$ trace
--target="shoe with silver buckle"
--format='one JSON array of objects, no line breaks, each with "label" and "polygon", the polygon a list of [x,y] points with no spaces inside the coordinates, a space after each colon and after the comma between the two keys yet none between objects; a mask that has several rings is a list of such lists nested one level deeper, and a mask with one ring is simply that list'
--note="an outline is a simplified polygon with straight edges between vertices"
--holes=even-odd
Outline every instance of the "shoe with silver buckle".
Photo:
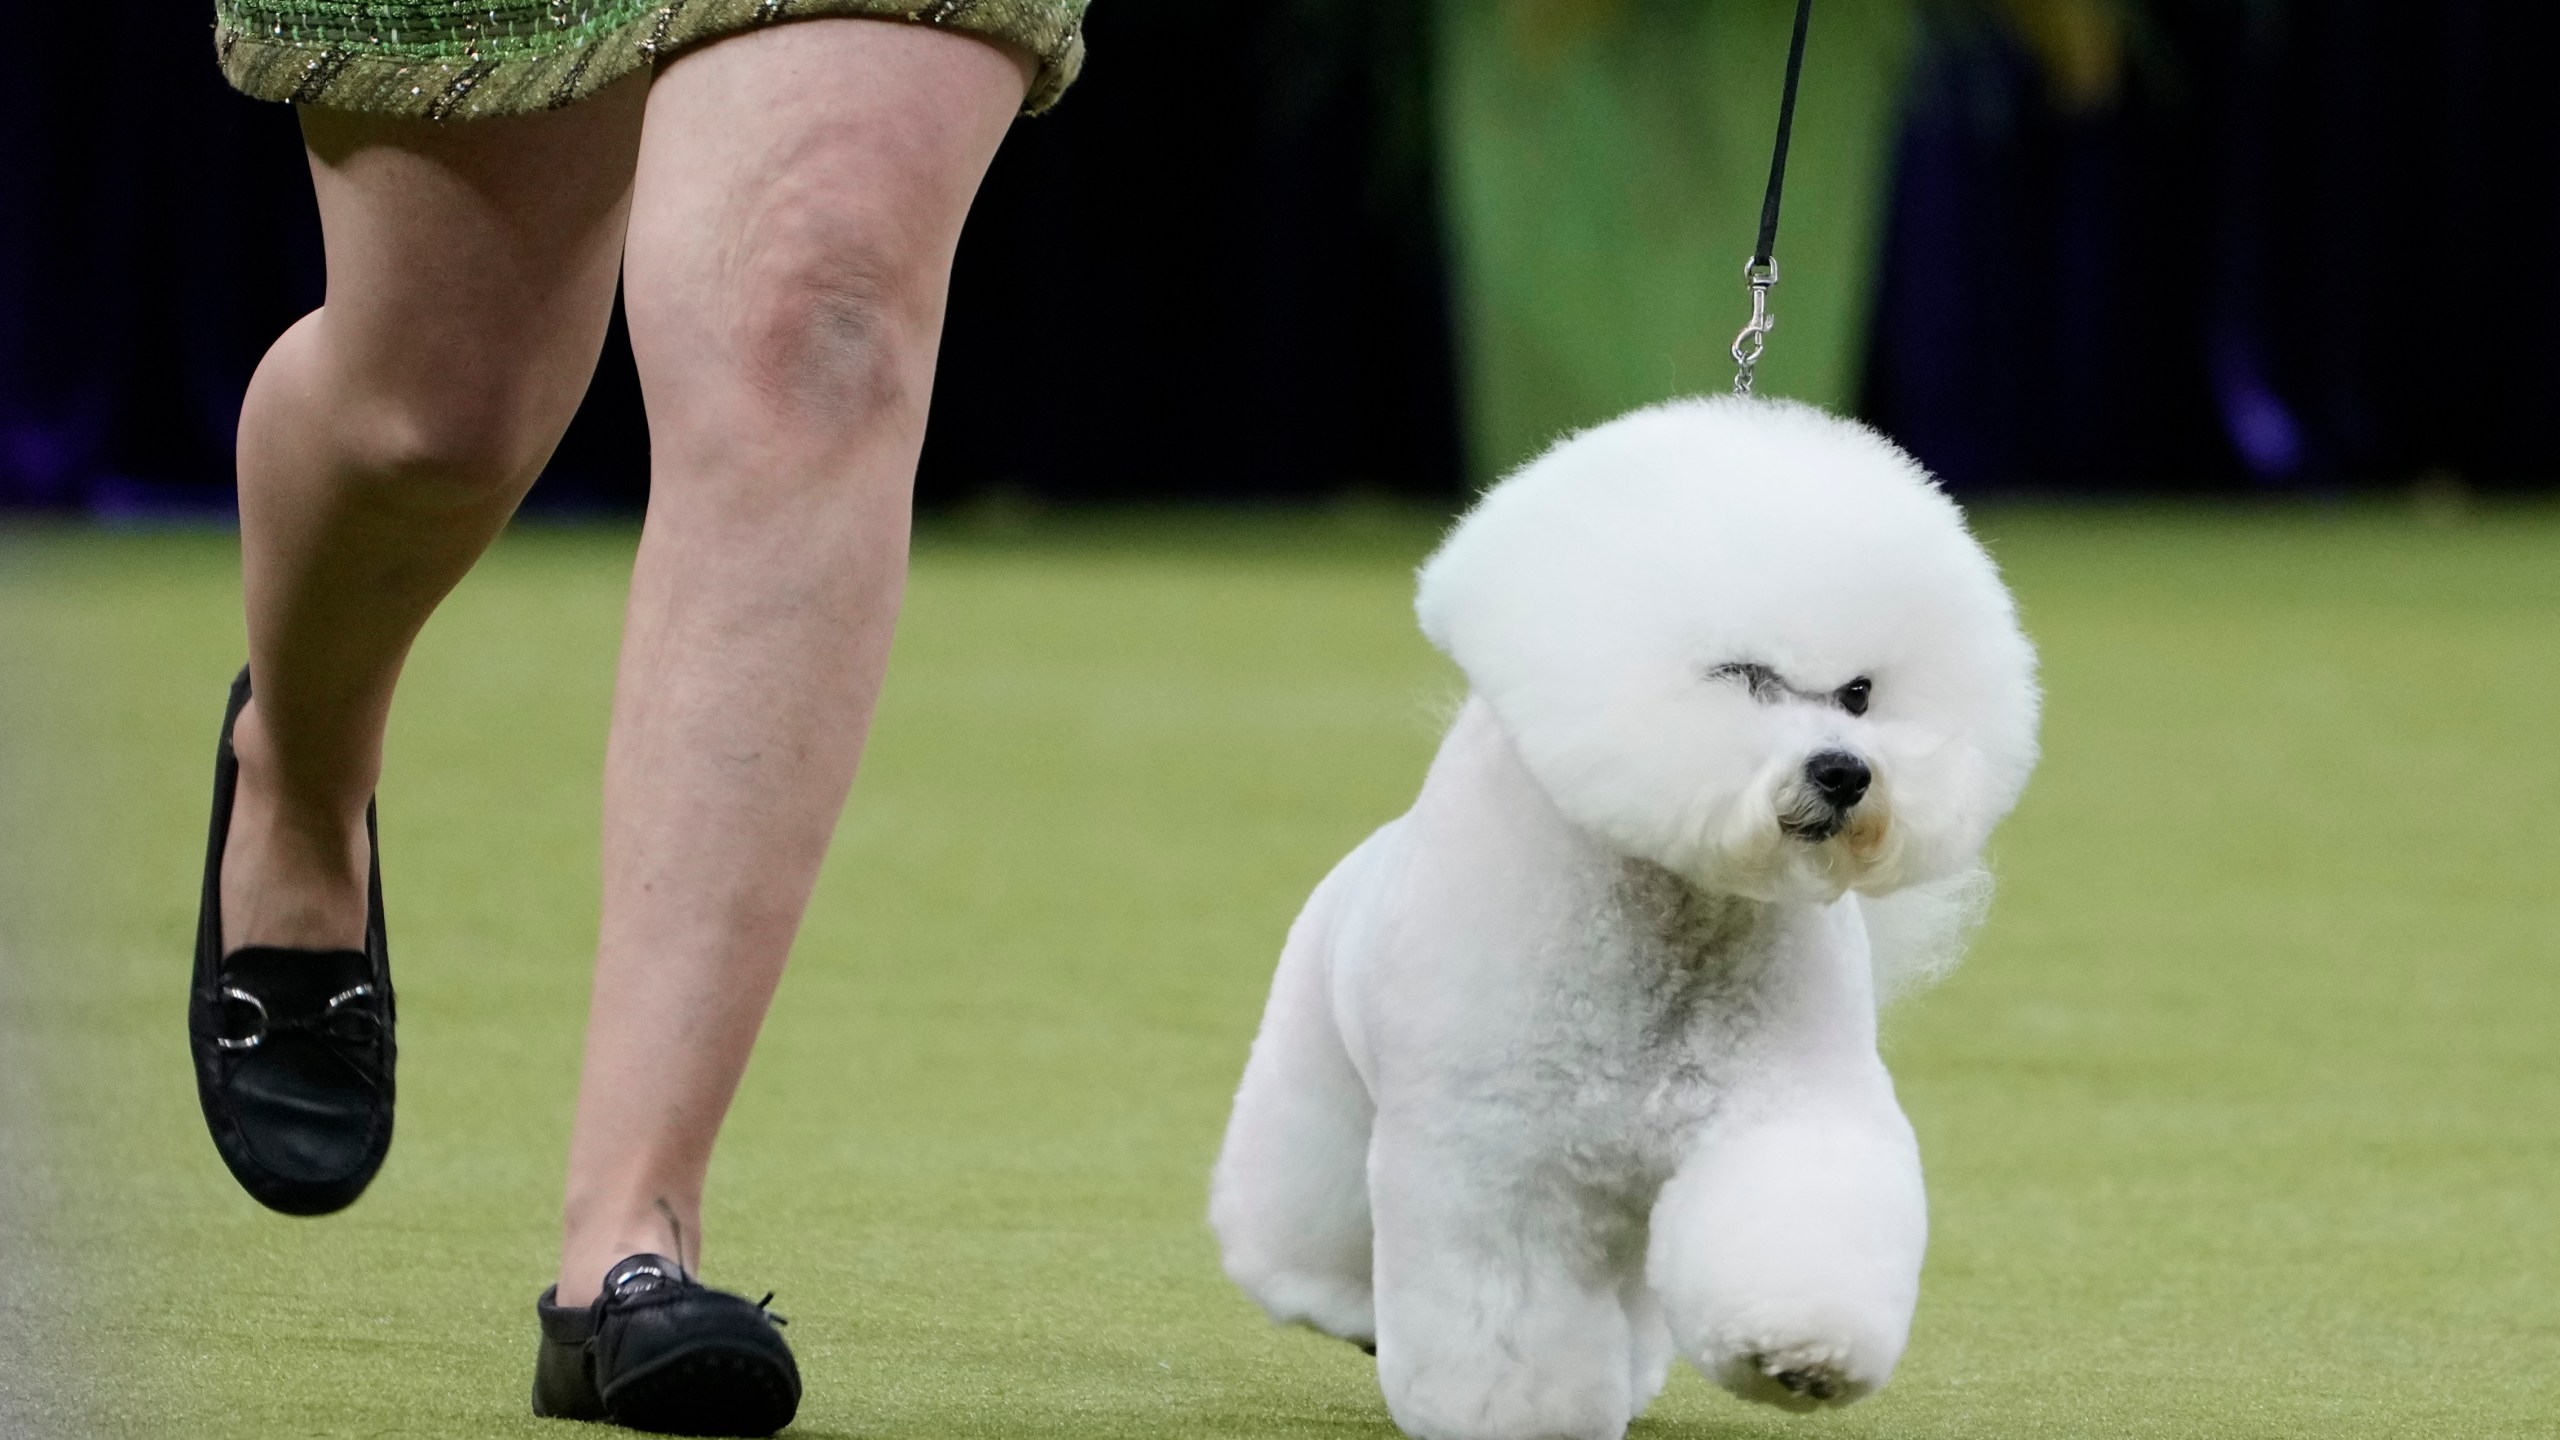
[{"label": "shoe with silver buckle", "polygon": [[[367,926],[363,950],[310,950],[250,946],[225,954],[221,949],[220,876],[239,772],[231,735],[251,691],[245,668],[234,682],[217,752],[213,808],[189,1005],[189,1030],[202,1109],[217,1150],[235,1178],[256,1201],[286,1214],[319,1215],[342,1209],[360,1196],[382,1164],[391,1140],[395,1069],[394,1009],[384,930],[378,855],[370,870]],[[367,807],[368,842],[374,842],[374,813]]]},{"label": "shoe with silver buckle", "polygon": [[785,1427],[795,1415],[802,1388],[794,1357],[778,1328],[785,1322],[760,1303],[703,1286],[672,1260],[656,1254],[635,1254],[611,1268],[594,1303],[569,1308],[555,1304],[556,1287],[546,1290],[536,1303],[541,1339],[531,1400],[535,1416],[608,1422],[648,1432],[703,1436],[768,1436]]}]

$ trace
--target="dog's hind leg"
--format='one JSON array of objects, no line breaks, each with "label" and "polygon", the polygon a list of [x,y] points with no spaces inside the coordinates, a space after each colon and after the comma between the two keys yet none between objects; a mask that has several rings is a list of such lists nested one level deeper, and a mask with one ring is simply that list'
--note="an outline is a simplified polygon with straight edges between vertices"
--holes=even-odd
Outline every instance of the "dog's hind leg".
[{"label": "dog's hind leg", "polygon": [[1334,1006],[1334,972],[1348,917],[1365,899],[1366,879],[1395,828],[1391,825],[1352,853],[1318,886],[1288,936],[1212,1179],[1210,1221],[1221,1242],[1226,1273],[1278,1322],[1299,1323],[1373,1349],[1375,1326],[1371,1284],[1371,1219],[1365,1169],[1373,1110],[1370,1094],[1345,1044]]}]

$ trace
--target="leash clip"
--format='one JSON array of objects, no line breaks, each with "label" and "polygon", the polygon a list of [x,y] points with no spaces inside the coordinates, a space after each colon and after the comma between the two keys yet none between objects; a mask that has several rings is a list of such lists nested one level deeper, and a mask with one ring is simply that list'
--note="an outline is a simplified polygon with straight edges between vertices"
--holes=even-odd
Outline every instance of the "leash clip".
[{"label": "leash clip", "polygon": [[1750,290],[1752,306],[1750,319],[1737,335],[1731,348],[1731,354],[1738,367],[1733,384],[1733,394],[1747,396],[1753,393],[1755,367],[1764,354],[1768,336],[1775,326],[1775,317],[1769,306],[1770,292],[1779,281],[1779,269],[1774,257],[1764,261],[1756,259],[1746,262],[1744,277]]}]

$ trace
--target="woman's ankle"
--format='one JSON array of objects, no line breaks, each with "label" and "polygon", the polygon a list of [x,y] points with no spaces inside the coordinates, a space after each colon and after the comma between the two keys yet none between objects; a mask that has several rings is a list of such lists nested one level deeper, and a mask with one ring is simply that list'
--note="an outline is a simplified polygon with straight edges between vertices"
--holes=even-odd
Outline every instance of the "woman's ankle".
[{"label": "woman's ankle", "polygon": [[367,924],[371,846],[364,822],[366,796],[315,802],[287,795],[277,781],[279,767],[257,723],[254,699],[234,727],[233,744],[240,768],[224,851],[221,893],[225,953],[252,945],[302,949],[362,949]]},{"label": "woman's ankle", "polygon": [[595,1299],[608,1272],[622,1261],[638,1254],[655,1254],[674,1261],[690,1275],[698,1263],[700,1240],[698,1204],[680,1209],[668,1200],[660,1199],[638,1205],[574,1207],[565,1232],[555,1303],[567,1306],[586,1305]]}]

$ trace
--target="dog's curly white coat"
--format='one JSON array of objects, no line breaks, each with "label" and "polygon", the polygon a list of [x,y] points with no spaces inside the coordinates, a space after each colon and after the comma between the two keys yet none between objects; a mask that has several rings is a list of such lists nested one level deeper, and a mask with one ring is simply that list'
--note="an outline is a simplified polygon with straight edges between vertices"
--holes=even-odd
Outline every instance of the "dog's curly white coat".
[{"label": "dog's curly white coat", "polygon": [[[2033,654],[1994,566],[1929,476],[1874,432],[1801,405],[1720,397],[1658,405],[1568,439],[1487,494],[1422,570],[1417,607],[1425,633],[1462,668],[1472,687],[1410,811],[1363,842],[1316,890],[1288,937],[1213,1179],[1211,1214],[1229,1275],[1274,1317],[1372,1346],[1393,1418],[1424,1440],[1614,1440],[1659,1391],[1675,1354],[1738,1394],[1795,1409],[1849,1402],[1885,1384],[1906,1345],[1925,1246],[1926,1211],[1917,1146],[1876,1048],[1877,997],[1951,962],[1987,891],[1978,857],[2035,765],[2038,706]],[[1814,756],[1861,762],[1863,795],[1812,779]]]}]

